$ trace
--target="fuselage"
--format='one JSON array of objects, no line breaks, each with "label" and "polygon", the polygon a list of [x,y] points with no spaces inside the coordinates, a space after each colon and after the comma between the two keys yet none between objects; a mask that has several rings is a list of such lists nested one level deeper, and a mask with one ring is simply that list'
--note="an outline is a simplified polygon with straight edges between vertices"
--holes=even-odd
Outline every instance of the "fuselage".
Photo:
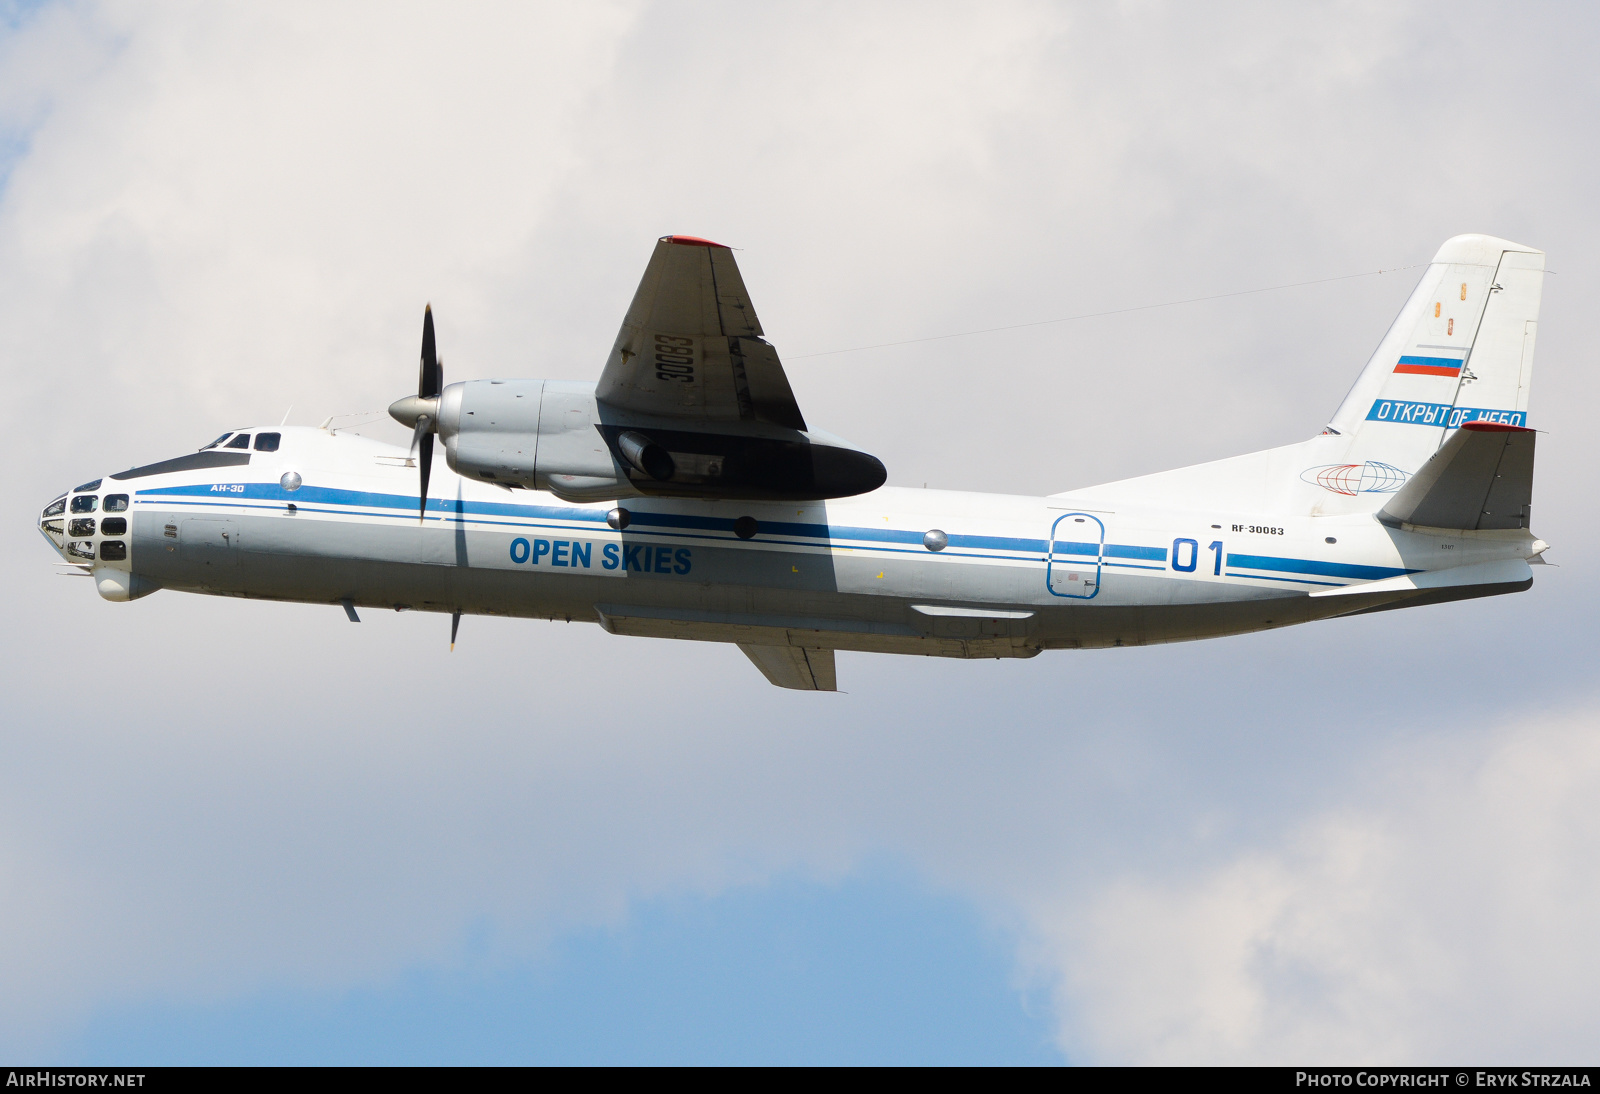
[{"label": "fuselage", "polygon": [[1029,657],[1045,649],[1127,646],[1236,634],[1415,600],[1415,591],[1314,597],[1310,592],[1537,554],[1528,532],[1427,532],[1383,524],[1369,512],[1319,516],[1124,502],[1103,487],[1082,496],[1035,497],[886,487],[856,497],[790,504],[653,498],[574,504],[542,491],[501,487],[438,470],[419,520],[416,469],[406,450],[356,435],[306,428],[244,430],[223,440],[256,439],[87,483],[47,508],[40,526],[67,562],[90,569],[107,599],[131,599],[157,589],[360,607],[590,621],[622,634],[965,657]]}]

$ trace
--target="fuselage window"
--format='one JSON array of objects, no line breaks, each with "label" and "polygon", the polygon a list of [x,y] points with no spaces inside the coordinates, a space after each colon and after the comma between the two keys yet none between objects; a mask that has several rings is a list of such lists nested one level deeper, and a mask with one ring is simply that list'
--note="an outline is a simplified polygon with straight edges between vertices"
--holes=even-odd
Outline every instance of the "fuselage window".
[{"label": "fuselage window", "polygon": [[104,497],[103,511],[108,513],[125,512],[128,508],[129,496],[124,494],[114,494]]},{"label": "fuselage window", "polygon": [[61,515],[65,510],[67,502],[65,495],[49,504],[42,513],[42,517],[47,518]]},{"label": "fuselage window", "polygon": [[241,433],[236,436],[223,447],[230,449],[249,449],[250,435],[246,433]]},{"label": "fuselage window", "polygon": [[125,542],[114,540],[102,542],[100,549],[100,557],[102,561],[124,561],[127,557],[127,550]]},{"label": "fuselage window", "polygon": [[127,531],[127,519],[122,517],[108,517],[101,520],[101,535],[116,536],[125,535]]},{"label": "fuselage window", "polygon": [[97,490],[101,487],[102,480],[98,479],[74,488],[74,493],[92,492]]},{"label": "fuselage window", "polygon": [[200,449],[202,451],[215,448],[222,444],[228,437],[232,435],[231,431],[221,435],[214,441]]},{"label": "fuselage window", "polygon": [[73,496],[70,506],[71,512],[75,514],[96,512],[98,497],[94,495]]},{"label": "fuselage window", "polygon": [[254,447],[256,451],[267,452],[278,451],[281,435],[275,432],[257,434]]},{"label": "fuselage window", "polygon": [[75,518],[68,523],[68,534],[75,537],[83,537],[95,535],[96,522],[94,518]]}]

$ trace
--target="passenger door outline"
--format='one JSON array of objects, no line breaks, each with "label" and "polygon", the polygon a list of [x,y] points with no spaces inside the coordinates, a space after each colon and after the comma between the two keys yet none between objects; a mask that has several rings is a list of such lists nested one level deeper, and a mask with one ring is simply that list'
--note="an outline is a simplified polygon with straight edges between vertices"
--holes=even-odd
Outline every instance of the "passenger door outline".
[{"label": "passenger door outline", "polygon": [[1075,599],[1093,599],[1100,590],[1105,534],[1103,521],[1087,512],[1068,512],[1058,517],[1052,525],[1047,547],[1047,588],[1053,596]]}]

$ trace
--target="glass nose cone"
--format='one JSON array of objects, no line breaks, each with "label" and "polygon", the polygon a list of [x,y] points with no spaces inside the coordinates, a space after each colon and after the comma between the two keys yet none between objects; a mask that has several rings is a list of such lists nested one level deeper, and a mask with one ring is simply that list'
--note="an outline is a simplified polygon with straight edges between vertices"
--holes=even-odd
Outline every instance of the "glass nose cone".
[{"label": "glass nose cone", "polygon": [[45,506],[39,515],[38,524],[40,531],[51,543],[58,553],[65,554],[66,531],[66,518],[65,513],[68,502],[68,495],[64,493]]}]

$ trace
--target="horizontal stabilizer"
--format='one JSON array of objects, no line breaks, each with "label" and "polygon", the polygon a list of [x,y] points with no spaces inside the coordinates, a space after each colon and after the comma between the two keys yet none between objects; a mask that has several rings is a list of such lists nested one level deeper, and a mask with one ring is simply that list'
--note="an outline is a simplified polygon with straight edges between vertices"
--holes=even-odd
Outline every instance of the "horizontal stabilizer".
[{"label": "horizontal stabilizer", "polygon": [[1459,428],[1377,514],[1385,522],[1461,530],[1518,529],[1529,527],[1536,434],[1532,429],[1495,423],[1469,422]]},{"label": "horizontal stabilizer", "polygon": [[836,691],[835,656],[833,650],[784,646],[770,646],[739,643],[739,647],[760,670],[773,685],[798,690]]},{"label": "horizontal stabilizer", "polygon": [[1313,598],[1389,593],[1420,592],[1466,586],[1519,584],[1532,581],[1531,569],[1524,559],[1510,559],[1469,565],[1447,569],[1407,574],[1385,579],[1320,590],[1310,593]]}]

